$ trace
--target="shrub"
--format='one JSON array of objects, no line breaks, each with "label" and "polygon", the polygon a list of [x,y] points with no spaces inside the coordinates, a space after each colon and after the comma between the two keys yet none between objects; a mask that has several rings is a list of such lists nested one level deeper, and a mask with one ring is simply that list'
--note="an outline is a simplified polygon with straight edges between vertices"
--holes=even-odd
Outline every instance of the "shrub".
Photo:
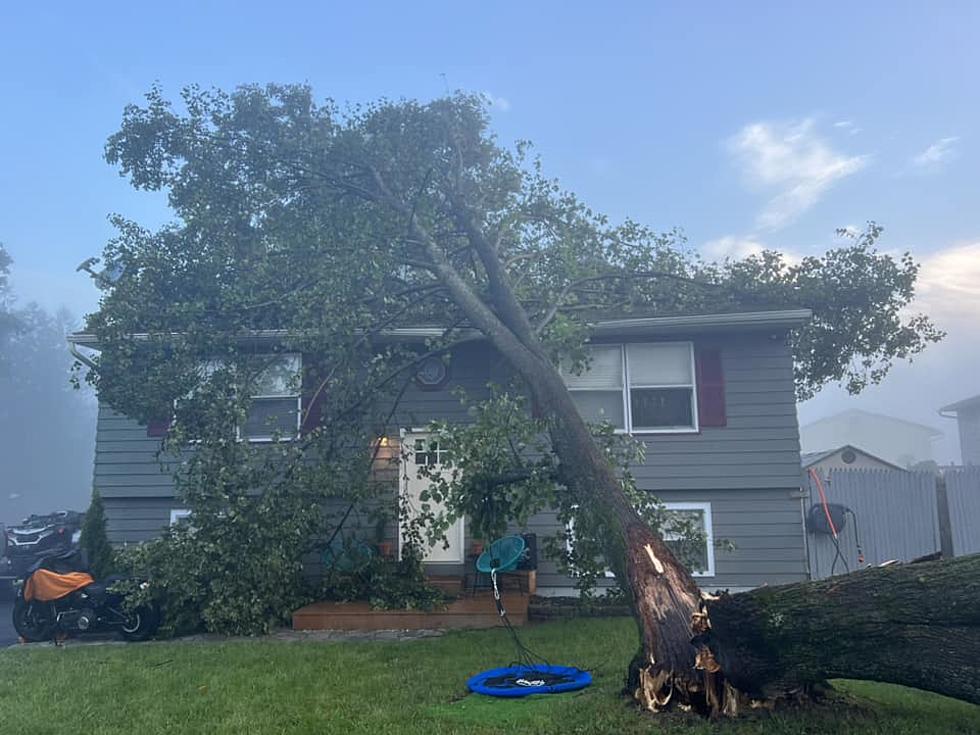
[{"label": "shrub", "polygon": [[115,553],[106,533],[106,525],[104,504],[100,494],[97,489],[93,489],[91,501],[82,526],[81,533],[80,545],[87,559],[89,567],[96,578],[102,578],[115,571],[116,562]]}]

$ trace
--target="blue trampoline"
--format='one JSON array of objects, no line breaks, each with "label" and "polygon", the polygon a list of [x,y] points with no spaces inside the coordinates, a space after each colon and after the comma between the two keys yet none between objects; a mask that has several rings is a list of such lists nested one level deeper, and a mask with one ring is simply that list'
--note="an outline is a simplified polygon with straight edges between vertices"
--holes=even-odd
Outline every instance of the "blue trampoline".
[{"label": "blue trampoline", "polygon": [[468,689],[475,693],[496,697],[515,698],[538,694],[553,694],[583,689],[592,683],[592,677],[590,673],[574,667],[540,664],[531,666],[521,665],[497,668],[482,672],[470,678],[467,683]]}]

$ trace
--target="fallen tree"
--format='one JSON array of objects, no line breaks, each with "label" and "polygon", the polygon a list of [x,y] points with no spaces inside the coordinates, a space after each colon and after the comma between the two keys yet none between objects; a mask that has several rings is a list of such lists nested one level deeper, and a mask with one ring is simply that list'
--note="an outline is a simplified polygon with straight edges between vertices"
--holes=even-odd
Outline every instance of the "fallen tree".
[{"label": "fallen tree", "polygon": [[[980,704],[980,554],[951,560],[890,565],[814,582],[761,588],[745,593],[706,599],[692,626],[692,646],[697,650],[706,693],[731,715],[752,701],[773,701],[804,696],[833,678],[854,678],[901,684]],[[643,689],[638,668],[631,684],[639,699],[653,708],[659,706]]]},{"label": "fallen tree", "polygon": [[[873,225],[850,245],[789,265],[774,251],[723,264],[705,264],[687,251],[677,233],[659,234],[630,221],[614,226],[544,176],[523,151],[501,149],[489,131],[484,101],[463,95],[424,104],[383,102],[341,113],[330,103],[318,107],[305,87],[245,87],[231,94],[187,89],[180,114],[154,89],[145,108],[127,107],[122,129],[110,139],[106,153],[139,188],[166,189],[181,222],[154,234],[118,218],[119,237],[106,248],[107,275],[97,281],[105,293],[88,326],[99,338],[103,353],[93,379],[109,404],[143,421],[173,413],[174,396],[200,395],[201,366],[219,354],[230,364],[246,362],[240,339],[256,330],[276,330],[294,340],[283,348],[326,355],[328,366],[313,394],[331,399],[313,438],[329,437],[330,416],[350,416],[349,396],[372,396],[392,377],[410,375],[419,357],[373,346],[372,338],[396,328],[435,324],[439,335],[426,344],[427,356],[444,354],[475,333],[499,352],[530,401],[533,415],[545,421],[561,497],[584,501],[596,516],[605,558],[630,591],[642,649],[632,668],[636,697],[651,709],[681,705],[709,713],[736,713],[738,702],[770,687],[747,642],[744,650],[715,629],[693,578],[638,510],[612,463],[577,409],[557,365],[580,371],[589,365],[585,346],[595,319],[614,315],[712,312],[795,306],[813,308],[814,321],[792,334],[798,395],[808,396],[828,381],[842,381],[855,391],[884,377],[894,359],[912,356],[942,336],[924,316],[907,317],[918,268],[907,254],[898,260],[873,249],[881,229]],[[222,395],[237,395],[244,416],[248,396],[229,381],[201,411],[214,413]],[[289,449],[297,463],[317,457],[315,440],[307,456],[298,442]],[[176,431],[192,417],[183,398],[176,410]],[[712,625],[710,644],[691,644]],[[133,333],[150,335],[134,351]],[[227,474],[227,463],[215,461],[212,471]],[[234,416],[214,430],[232,431]],[[155,340],[158,358],[147,358]],[[197,485],[215,487],[206,476]]]}]

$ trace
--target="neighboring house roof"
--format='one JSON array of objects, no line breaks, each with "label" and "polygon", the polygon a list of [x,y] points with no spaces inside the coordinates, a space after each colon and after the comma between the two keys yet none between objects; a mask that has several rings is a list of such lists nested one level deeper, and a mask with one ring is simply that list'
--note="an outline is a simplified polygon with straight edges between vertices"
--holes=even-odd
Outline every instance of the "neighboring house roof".
[{"label": "neighboring house roof", "polygon": [[801,463],[802,469],[806,469],[822,462],[835,456],[843,453],[848,450],[895,469],[904,470],[904,469],[895,464],[854,446],[849,444],[845,444],[836,448],[822,451],[805,453],[801,453]]},{"label": "neighboring house roof", "polygon": [[939,409],[940,415],[951,419],[952,417],[945,416],[945,412],[959,412],[966,409],[971,409],[980,407],[980,393],[978,395],[968,398],[959,401],[945,406]]},{"label": "neighboring house roof", "polygon": [[[789,329],[801,326],[811,318],[812,312],[808,309],[780,310],[663,316],[649,316],[601,320],[594,323],[594,333],[598,336],[619,336],[703,332],[737,329]],[[424,340],[444,336],[443,327],[426,326],[386,329],[379,336],[389,339],[400,341]],[[289,330],[256,330],[242,334],[244,339],[273,340],[303,335]],[[68,335],[68,341],[75,346],[97,347],[98,340],[95,334],[78,332]],[[149,333],[131,335],[135,340],[151,338]],[[481,335],[472,329],[472,335],[475,339]]]},{"label": "neighboring house roof", "polygon": [[943,435],[943,432],[931,426],[883,414],[880,414],[860,409],[849,409],[844,411],[809,423],[800,428],[803,429],[822,424],[841,420],[845,420],[852,417],[863,417],[885,421],[895,424],[899,424],[928,433],[932,437],[938,437]]}]

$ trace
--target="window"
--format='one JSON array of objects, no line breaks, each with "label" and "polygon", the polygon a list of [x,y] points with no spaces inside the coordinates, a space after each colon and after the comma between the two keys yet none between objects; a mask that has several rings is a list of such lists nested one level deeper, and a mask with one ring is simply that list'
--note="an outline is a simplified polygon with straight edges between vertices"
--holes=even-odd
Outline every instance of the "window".
[{"label": "window", "polygon": [[[711,521],[711,503],[663,503],[667,518],[661,531],[664,541],[679,561],[689,569],[693,577],[715,577],[715,539]],[[565,547],[570,554],[575,541],[575,519],[571,518],[566,526]],[[692,527],[701,528],[702,539],[685,539],[680,529]],[[605,569],[604,576],[608,579],[613,579],[617,576],[609,569]],[[671,524],[672,517],[679,523]]]},{"label": "window", "polygon": [[170,512],[170,525],[172,526],[190,517],[191,515],[191,510],[182,508],[178,509],[172,509]]},{"label": "window", "polygon": [[[661,530],[665,542],[678,559],[687,566],[695,577],[710,577],[715,575],[714,543],[711,513],[711,504],[706,502],[669,502],[664,504],[668,519]],[[684,539],[679,531],[678,524],[700,528],[703,536],[700,540]],[[671,518],[675,519],[675,523],[671,523]]]},{"label": "window", "polygon": [[[714,542],[710,502],[668,502],[663,504],[667,518],[661,530],[664,541],[681,563],[689,569],[694,577],[715,577]],[[571,552],[575,537],[574,518],[567,524],[566,549]],[[701,539],[687,539],[681,531],[688,528],[701,528]],[[605,578],[615,578],[614,573],[607,568],[604,573]]]},{"label": "window", "polygon": [[579,376],[563,368],[566,383],[583,418],[590,422],[607,421],[619,430],[634,433],[694,432],[698,430],[693,345],[689,342],[641,343],[621,345],[589,345],[590,364]]},{"label": "window", "polygon": [[448,449],[441,445],[439,441],[435,439],[416,438],[414,442],[413,447],[413,460],[416,465],[420,467],[424,466],[429,467],[439,466],[448,464]]},{"label": "window", "polygon": [[285,440],[296,438],[299,434],[302,408],[300,389],[301,356],[296,354],[259,357],[263,362],[261,371],[255,382],[248,416],[243,425],[239,427],[239,438],[254,442],[269,441],[278,438]]}]

